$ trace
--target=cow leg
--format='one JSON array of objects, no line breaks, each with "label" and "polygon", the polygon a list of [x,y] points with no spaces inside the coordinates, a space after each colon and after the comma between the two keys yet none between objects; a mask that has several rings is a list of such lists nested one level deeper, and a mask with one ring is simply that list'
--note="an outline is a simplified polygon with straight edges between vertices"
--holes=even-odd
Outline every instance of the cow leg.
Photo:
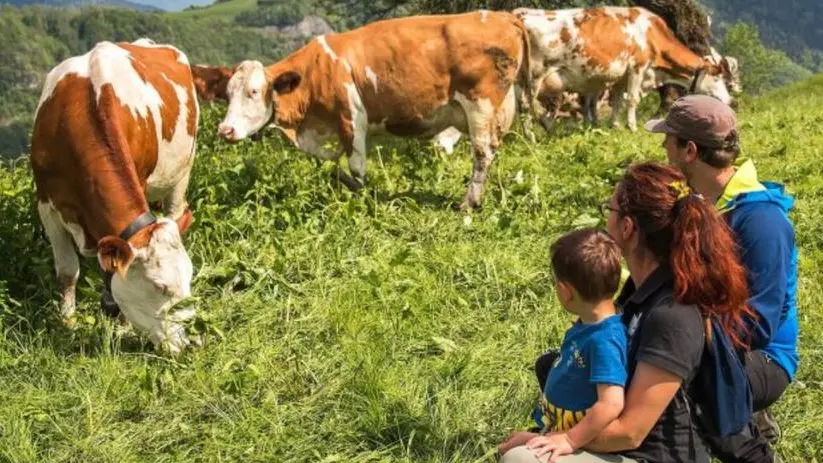
[{"label": "cow leg", "polygon": [[539,102],[539,97],[540,91],[545,75],[539,75],[537,76],[532,76],[532,87],[533,93],[531,101],[527,96],[527,92],[523,90],[520,91],[520,98],[521,111],[525,114],[522,119],[524,132],[532,143],[536,143],[536,138],[533,127],[535,119],[543,126],[542,120],[546,110]]},{"label": "cow leg", "polygon": [[495,155],[492,145],[492,132],[495,128],[495,119],[497,113],[490,100],[481,98],[476,101],[472,101],[460,94],[456,94],[455,98],[461,105],[466,113],[469,131],[474,158],[472,178],[468,186],[464,200],[460,206],[461,210],[478,207],[481,203],[483,190],[488,174],[488,170],[494,159]]},{"label": "cow leg", "polygon": [[613,128],[617,128],[619,125],[618,119],[621,111],[622,111],[622,107],[624,95],[624,88],[614,87],[610,96],[610,104],[612,108],[612,112],[610,120],[610,124]]},{"label": "cow leg", "polygon": [[557,117],[558,112],[562,97],[562,94],[548,93],[541,93],[537,98],[539,102],[541,109],[539,121],[544,130],[548,132],[552,129]]},{"label": "cow leg", "polygon": [[166,216],[175,220],[179,219],[189,207],[186,197],[186,193],[189,182],[190,175],[187,173],[170,191],[163,200],[163,211]]},{"label": "cow leg", "polygon": [[[336,151],[328,149],[323,146],[327,136],[319,134],[313,130],[307,130],[297,134],[299,148],[303,151],[310,154],[318,163],[318,165],[324,161],[332,161],[335,165],[331,177],[336,182],[343,183],[350,191],[358,192],[363,186],[342,169],[340,169],[338,164],[341,156],[346,149]],[[343,139],[341,134],[341,141]]]},{"label": "cow leg", "polygon": [[627,82],[628,105],[627,124],[630,131],[635,132],[637,131],[637,119],[636,114],[637,108],[641,99],[641,88],[643,72],[629,74]]},{"label": "cow leg", "polygon": [[366,137],[368,130],[368,116],[359,93],[357,89],[353,83],[345,83],[348,102],[348,111],[343,111],[340,122],[339,131],[341,143],[347,155],[349,170],[355,181],[362,185],[366,183]]},{"label": "cow leg", "polygon": [[585,120],[588,124],[593,126],[597,124],[598,120],[597,107],[597,102],[599,101],[600,93],[592,93],[584,95],[584,108]]},{"label": "cow leg", "polygon": [[71,235],[64,227],[60,218],[59,213],[50,203],[38,203],[38,211],[47,236],[51,243],[55,264],[58,286],[61,293],[60,313],[65,324],[72,327],[75,323],[73,317],[76,307],[75,296],[80,267],[78,255],[74,248]]}]

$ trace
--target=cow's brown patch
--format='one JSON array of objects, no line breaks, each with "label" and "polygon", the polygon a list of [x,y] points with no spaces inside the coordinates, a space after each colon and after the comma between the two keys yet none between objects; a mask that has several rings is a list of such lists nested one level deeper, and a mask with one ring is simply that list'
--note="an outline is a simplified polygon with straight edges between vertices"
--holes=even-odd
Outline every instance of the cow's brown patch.
[{"label": "cow's brown patch", "polygon": [[216,99],[228,101],[227,86],[230,79],[233,73],[233,69],[225,67],[215,67],[196,65],[191,66],[192,76],[197,94],[200,99],[204,101],[210,101]]},{"label": "cow's brown patch", "polygon": [[587,58],[587,62],[590,67],[597,69],[605,69],[626,50],[626,35],[620,22],[601,8],[595,8],[590,10],[586,10],[580,15],[582,19],[579,25],[579,34],[581,38],[582,46],[580,53]]},{"label": "cow's brown patch", "polygon": [[568,27],[563,27],[561,30],[560,35],[560,39],[562,43],[567,44],[571,41],[572,37]]},{"label": "cow's brown patch", "polygon": [[657,51],[654,55],[654,62],[651,64],[656,68],[664,69],[670,73],[684,77],[689,77],[696,71],[706,66],[705,60],[693,52],[682,43],[677,38],[660,17],[656,16],[651,16],[651,24],[647,33],[647,39],[648,43],[653,44]]}]

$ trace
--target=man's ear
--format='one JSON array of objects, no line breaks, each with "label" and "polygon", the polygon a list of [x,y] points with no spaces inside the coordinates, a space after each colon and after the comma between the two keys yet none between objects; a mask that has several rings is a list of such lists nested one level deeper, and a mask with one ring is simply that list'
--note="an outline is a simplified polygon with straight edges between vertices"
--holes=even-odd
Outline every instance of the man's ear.
[{"label": "man's ear", "polygon": [[689,164],[693,163],[699,158],[697,145],[693,141],[689,140],[685,148],[685,157],[684,161]]},{"label": "man's ear", "polygon": [[286,71],[275,78],[272,86],[274,91],[278,94],[285,94],[290,93],[298,87],[301,81],[301,75],[293,71]]},{"label": "man's ear", "polygon": [[134,254],[129,243],[119,237],[111,236],[106,236],[99,241],[97,245],[98,251],[98,258],[99,264],[104,271],[108,273],[117,273],[121,278],[125,278],[128,269],[134,259]]}]

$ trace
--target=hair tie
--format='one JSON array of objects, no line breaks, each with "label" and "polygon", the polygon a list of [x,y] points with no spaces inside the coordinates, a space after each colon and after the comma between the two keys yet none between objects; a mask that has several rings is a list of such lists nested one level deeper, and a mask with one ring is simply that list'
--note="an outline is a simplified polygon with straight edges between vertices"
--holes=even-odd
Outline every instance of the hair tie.
[{"label": "hair tie", "polygon": [[677,196],[676,200],[679,201],[687,197],[691,194],[691,190],[685,182],[681,181],[675,181],[668,184],[669,187],[673,189]]}]

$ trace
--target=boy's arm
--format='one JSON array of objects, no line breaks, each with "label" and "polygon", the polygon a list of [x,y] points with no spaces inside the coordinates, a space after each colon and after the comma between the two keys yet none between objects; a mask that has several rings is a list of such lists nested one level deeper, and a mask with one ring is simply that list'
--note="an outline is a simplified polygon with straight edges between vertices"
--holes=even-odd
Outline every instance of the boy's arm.
[{"label": "boy's arm", "polygon": [[549,461],[553,462],[559,457],[574,452],[595,439],[613,421],[618,418],[623,408],[624,400],[624,387],[608,384],[597,384],[598,399],[580,422],[567,432],[537,437],[529,441],[527,445],[539,457],[551,451],[552,455]]},{"label": "boy's arm", "polygon": [[587,444],[595,438],[614,420],[620,415],[624,405],[624,388],[620,386],[607,384],[597,384],[598,400],[587,412],[583,420],[566,433],[571,446],[576,450]]}]

